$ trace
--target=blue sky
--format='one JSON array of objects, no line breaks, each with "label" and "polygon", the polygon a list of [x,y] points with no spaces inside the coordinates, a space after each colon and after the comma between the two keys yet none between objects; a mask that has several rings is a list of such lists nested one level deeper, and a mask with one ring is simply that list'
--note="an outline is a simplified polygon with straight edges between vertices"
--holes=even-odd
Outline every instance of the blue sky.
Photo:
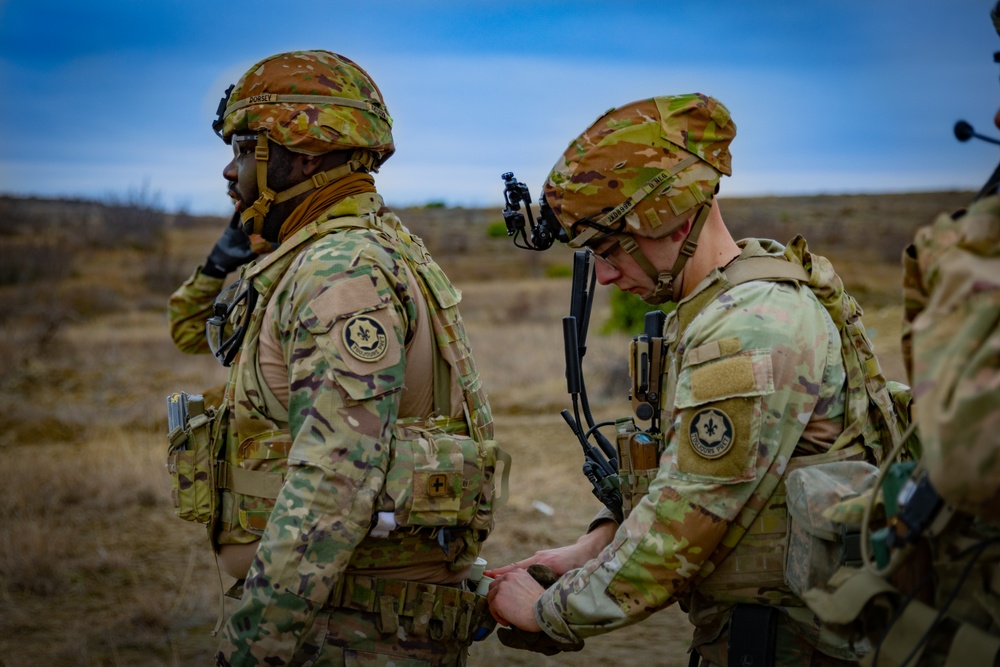
[{"label": "blue sky", "polygon": [[361,63],[381,87],[393,118],[397,152],[376,177],[389,205],[403,206],[438,201],[461,206],[502,206],[500,173],[512,169],[536,196],[544,177],[569,142],[606,109],[652,95],[700,92],[714,95],[730,108],[739,130],[732,147],[734,176],[723,181],[722,196],[978,189],[997,163],[997,148],[980,142],[958,143],[950,131],[956,119],[968,119],[981,133],[998,136],[992,117],[1000,104],[1000,67],[991,61],[1000,41],[988,19],[990,0],[722,0],[717,2],[543,1],[414,0],[317,3],[183,0],[0,0],[0,193],[105,198],[146,189],[166,207],[221,214],[231,210],[220,171],[232,153],[209,129],[222,91],[260,58],[282,51],[323,47]]}]

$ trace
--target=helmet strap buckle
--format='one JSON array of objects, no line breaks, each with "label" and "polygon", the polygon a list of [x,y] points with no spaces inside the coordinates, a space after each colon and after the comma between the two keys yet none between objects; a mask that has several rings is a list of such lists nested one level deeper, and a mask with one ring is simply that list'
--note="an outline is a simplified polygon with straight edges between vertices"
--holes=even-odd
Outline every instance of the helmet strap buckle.
[{"label": "helmet strap buckle", "polygon": [[257,144],[255,148],[255,160],[258,162],[267,162],[269,158],[269,147],[266,133],[260,132],[257,137]]},{"label": "helmet strap buckle", "polygon": [[330,180],[327,172],[319,172],[313,175],[311,178],[314,189],[318,189],[326,185]]},{"label": "helmet strap buckle", "polygon": [[690,238],[690,234],[685,240],[679,252],[682,255],[689,258],[692,257],[697,249],[697,244],[696,240]]}]

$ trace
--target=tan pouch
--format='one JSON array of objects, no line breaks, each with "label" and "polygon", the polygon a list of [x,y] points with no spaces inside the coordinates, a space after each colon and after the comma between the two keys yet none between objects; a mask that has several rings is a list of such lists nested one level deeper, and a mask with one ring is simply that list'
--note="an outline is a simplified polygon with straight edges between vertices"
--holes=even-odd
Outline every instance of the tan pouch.
[{"label": "tan pouch", "polygon": [[806,466],[789,472],[785,481],[789,525],[785,569],[785,582],[795,594],[801,596],[806,590],[825,585],[837,569],[846,564],[855,564],[860,557],[860,526],[837,523],[823,517],[823,512],[834,505],[859,495],[875,485],[879,469],[865,461],[836,461]]},{"label": "tan pouch", "polygon": [[616,421],[617,436],[616,441],[619,465],[619,486],[622,498],[622,512],[625,518],[646,494],[651,483],[658,474],[661,438],[646,432],[638,430],[630,417]]}]

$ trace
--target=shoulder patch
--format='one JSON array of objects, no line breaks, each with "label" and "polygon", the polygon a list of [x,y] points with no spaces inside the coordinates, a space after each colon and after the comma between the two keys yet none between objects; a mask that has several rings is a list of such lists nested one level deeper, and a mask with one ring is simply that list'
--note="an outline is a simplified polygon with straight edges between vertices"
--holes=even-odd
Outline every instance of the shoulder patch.
[{"label": "shoulder patch", "polygon": [[388,350],[388,339],[386,331],[380,322],[372,317],[361,313],[349,319],[345,324],[342,330],[342,337],[345,349],[355,358],[364,362],[375,362],[382,358]]},{"label": "shoulder patch", "polygon": [[699,455],[708,459],[716,459],[727,453],[733,445],[735,437],[735,429],[732,419],[723,411],[713,408],[708,408],[697,412],[691,420],[689,428],[689,439],[692,449]]},{"label": "shoulder patch", "polygon": [[695,481],[733,483],[751,480],[756,476],[755,465],[760,434],[760,397],[734,397],[680,411],[677,427],[677,450],[671,469],[672,476]]}]

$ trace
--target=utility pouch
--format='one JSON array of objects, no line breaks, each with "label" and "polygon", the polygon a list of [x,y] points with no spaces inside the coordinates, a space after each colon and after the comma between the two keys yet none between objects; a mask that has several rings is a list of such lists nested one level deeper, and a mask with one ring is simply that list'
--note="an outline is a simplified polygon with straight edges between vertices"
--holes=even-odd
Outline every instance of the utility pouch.
[{"label": "utility pouch", "polygon": [[619,476],[623,515],[627,516],[647,492],[650,484],[657,474],[659,469],[660,439],[657,435],[638,430],[630,417],[616,421],[617,438],[616,443],[619,465]]},{"label": "utility pouch", "polygon": [[[379,504],[380,524],[372,533],[376,537],[383,536],[396,527],[469,527],[476,530],[492,530],[493,511],[507,499],[506,479],[511,459],[494,439],[478,441],[462,432],[467,428],[463,421],[443,419],[401,419],[395,424],[391,458]],[[502,462],[504,471],[499,495],[495,492],[494,477],[498,460]],[[384,526],[384,517],[387,512],[392,513],[395,525]]]},{"label": "utility pouch", "polygon": [[790,471],[785,480],[789,525],[785,567],[785,580],[791,591],[800,596],[807,590],[826,584],[837,569],[845,565],[857,567],[861,564],[860,524],[837,523],[823,516],[824,511],[837,504],[862,494],[876,483],[879,469],[865,461],[837,461],[806,466]]},{"label": "utility pouch", "polygon": [[206,524],[211,520],[215,498],[213,475],[212,431],[215,423],[215,409],[205,407],[203,396],[182,392],[172,394],[167,398],[168,416],[168,439],[167,468],[171,478],[171,496],[176,515],[185,520]]}]

